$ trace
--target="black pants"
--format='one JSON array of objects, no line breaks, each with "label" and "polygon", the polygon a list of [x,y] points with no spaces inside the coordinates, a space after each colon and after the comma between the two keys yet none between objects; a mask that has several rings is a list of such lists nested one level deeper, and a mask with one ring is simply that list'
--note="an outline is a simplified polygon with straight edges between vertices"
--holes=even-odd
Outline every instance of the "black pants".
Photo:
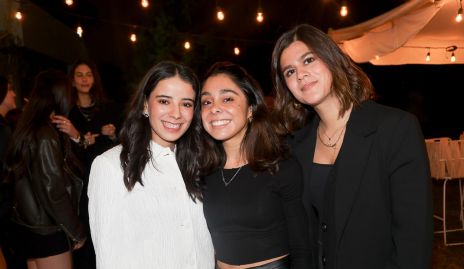
[{"label": "black pants", "polygon": [[252,267],[249,269],[290,269],[290,263],[289,256],[287,256],[283,258],[260,266]]}]

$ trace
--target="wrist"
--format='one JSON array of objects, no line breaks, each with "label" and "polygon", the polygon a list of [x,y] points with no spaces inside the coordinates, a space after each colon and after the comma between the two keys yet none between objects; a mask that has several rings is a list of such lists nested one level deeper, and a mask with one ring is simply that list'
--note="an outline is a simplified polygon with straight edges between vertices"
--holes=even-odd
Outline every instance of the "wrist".
[{"label": "wrist", "polygon": [[82,142],[81,141],[81,136],[78,132],[77,136],[74,137],[70,136],[70,138],[73,142],[78,143]]}]

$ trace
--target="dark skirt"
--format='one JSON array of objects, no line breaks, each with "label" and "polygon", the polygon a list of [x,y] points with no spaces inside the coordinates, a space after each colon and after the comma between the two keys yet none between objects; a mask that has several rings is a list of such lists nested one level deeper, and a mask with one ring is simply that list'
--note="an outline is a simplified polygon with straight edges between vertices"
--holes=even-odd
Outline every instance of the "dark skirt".
[{"label": "dark skirt", "polygon": [[71,250],[70,242],[67,236],[63,231],[59,231],[51,234],[45,235],[38,234],[31,231],[26,227],[16,224],[15,223],[13,232],[14,234],[14,248],[20,253],[24,256],[29,259],[39,258],[43,258],[60,254]]}]

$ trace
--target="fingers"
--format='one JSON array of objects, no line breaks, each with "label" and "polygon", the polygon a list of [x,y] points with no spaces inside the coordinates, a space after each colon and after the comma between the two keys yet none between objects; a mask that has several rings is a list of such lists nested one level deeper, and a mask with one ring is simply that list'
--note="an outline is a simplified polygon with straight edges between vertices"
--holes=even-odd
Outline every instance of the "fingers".
[{"label": "fingers", "polygon": [[77,132],[74,127],[72,123],[65,117],[63,116],[56,115],[52,117],[52,123],[56,124],[56,127],[62,132],[67,134],[71,136],[72,134]]}]

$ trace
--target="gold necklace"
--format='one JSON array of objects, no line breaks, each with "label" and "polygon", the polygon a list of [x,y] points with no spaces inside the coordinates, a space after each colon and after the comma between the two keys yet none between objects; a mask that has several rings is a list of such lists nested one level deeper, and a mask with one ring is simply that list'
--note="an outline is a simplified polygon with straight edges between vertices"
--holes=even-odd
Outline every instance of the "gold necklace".
[{"label": "gold necklace", "polygon": [[329,142],[328,143],[324,142],[320,135],[320,125],[318,126],[317,131],[317,135],[319,139],[320,142],[325,146],[331,148],[335,148],[340,139],[346,128],[346,122],[341,128],[342,128],[336,140],[332,143],[329,143],[338,131],[338,129],[330,138],[324,131],[324,135],[328,138]]}]

